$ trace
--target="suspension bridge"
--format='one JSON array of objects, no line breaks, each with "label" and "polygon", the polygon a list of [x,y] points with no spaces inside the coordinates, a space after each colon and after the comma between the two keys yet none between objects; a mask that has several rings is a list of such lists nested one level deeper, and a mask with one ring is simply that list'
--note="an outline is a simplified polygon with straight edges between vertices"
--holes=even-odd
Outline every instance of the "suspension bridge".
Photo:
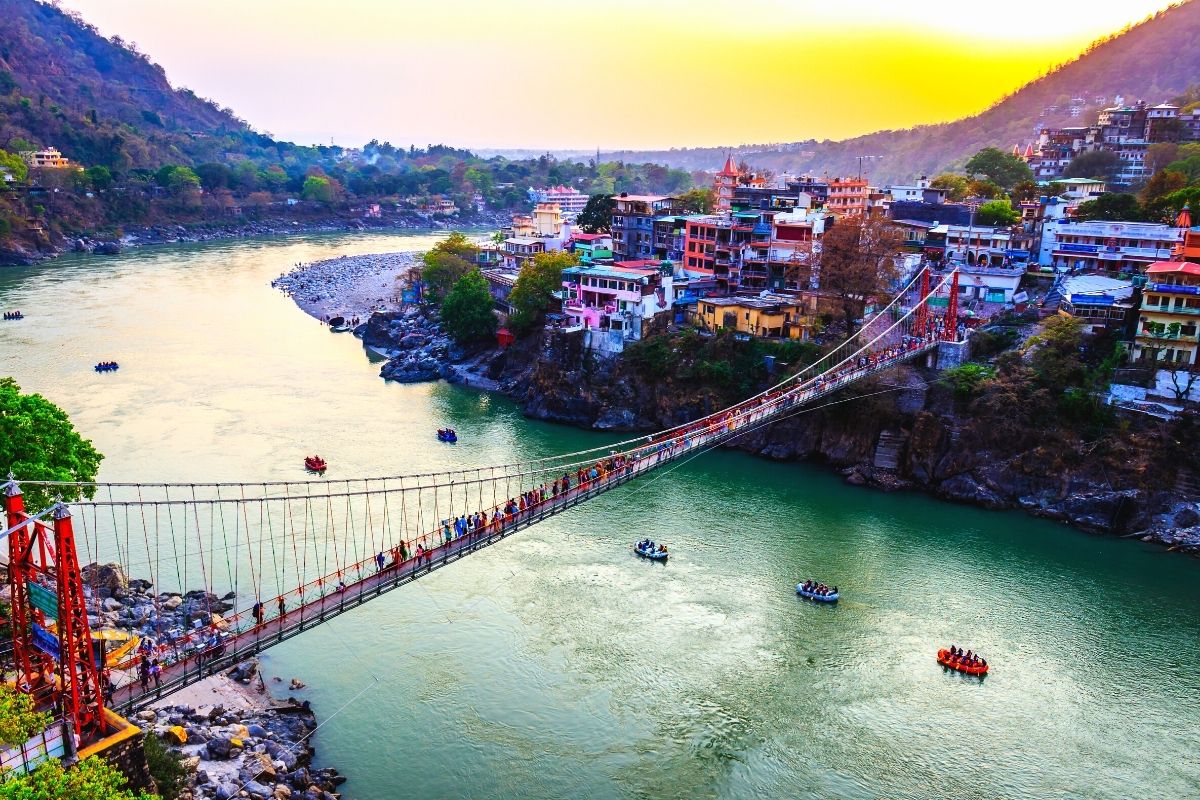
[{"label": "suspension bridge", "polygon": [[[931,271],[924,267],[854,335],[811,365],[753,397],[686,424],[615,444],[515,463],[434,473],[321,481],[269,481],[258,483],[68,483],[8,481],[4,483],[16,685],[70,720],[77,734],[105,727],[105,707],[126,714],[389,592],[497,543],[530,526],[672,464],[679,464],[770,424],[820,406],[821,399],[962,338],[957,312],[958,273],[955,269],[931,286]],[[139,650],[115,666],[93,645],[93,628],[111,624],[121,608],[121,626],[140,637]],[[81,567],[113,561],[130,577],[148,580],[151,590],[130,607],[123,587],[99,584],[99,570]],[[23,484],[88,498],[33,513],[23,506]]]}]

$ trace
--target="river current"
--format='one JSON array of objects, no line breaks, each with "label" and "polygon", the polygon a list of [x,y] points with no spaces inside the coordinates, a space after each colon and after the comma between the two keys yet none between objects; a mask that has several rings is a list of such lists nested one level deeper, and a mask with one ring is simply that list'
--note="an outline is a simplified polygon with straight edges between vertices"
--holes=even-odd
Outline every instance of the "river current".
[{"label": "river current", "polygon": [[[344,771],[346,798],[669,798],[1198,797],[1200,791],[1200,569],[1195,561],[1133,541],[1094,537],[1029,517],[850,487],[818,466],[771,463],[733,452],[716,452],[599,498],[267,652],[268,671],[304,680],[322,723],[316,738],[319,762]],[[145,248],[114,257],[68,256],[38,267],[0,269],[0,307],[25,311],[25,321],[0,323],[0,373],[55,400],[105,455],[101,480],[300,479],[300,456],[317,451],[331,463],[329,477],[393,474],[498,463],[603,444],[603,435],[526,420],[508,400],[445,384],[387,385],[357,339],[331,334],[268,284],[294,263],[339,255],[428,248],[432,236],[398,235],[315,236]],[[953,641],[987,655],[993,673],[982,682],[943,672],[933,660],[937,647]],[[839,584],[844,599],[833,609],[800,601],[792,587],[808,576]],[[671,545],[669,565],[638,560],[629,545],[646,534]],[[446,424],[460,431],[458,446],[438,444],[432,432]],[[92,363],[119,360],[119,373],[96,374]]]}]

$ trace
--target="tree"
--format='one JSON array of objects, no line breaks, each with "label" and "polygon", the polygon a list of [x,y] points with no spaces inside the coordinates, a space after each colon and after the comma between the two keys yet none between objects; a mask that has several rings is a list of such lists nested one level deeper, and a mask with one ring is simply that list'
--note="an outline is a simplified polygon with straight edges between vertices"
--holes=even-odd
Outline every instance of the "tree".
[{"label": "tree", "polygon": [[1145,159],[1145,168],[1152,173],[1157,173],[1161,171],[1169,164],[1178,159],[1179,145],[1173,142],[1157,142],[1148,147]]},{"label": "tree", "polygon": [[1186,174],[1167,169],[1154,173],[1139,192],[1138,199],[1144,205],[1149,205],[1164,198],[1172,193],[1188,186],[1188,180]]},{"label": "tree", "polygon": [[1016,223],[1020,218],[1020,213],[1014,209],[1007,197],[990,201],[981,205],[976,213],[976,220],[982,225],[998,227],[1007,227]]},{"label": "tree", "polygon": [[12,776],[0,785],[0,800],[156,800],[157,796],[131,791],[126,788],[127,780],[121,772],[98,757],[92,756],[81,761],[67,771],[56,758],[46,761],[30,774]]},{"label": "tree", "polygon": [[1076,211],[1076,219],[1083,221],[1099,220],[1112,221],[1146,221],[1146,213],[1133,194],[1121,193],[1106,193],[1092,200],[1081,203]]},{"label": "tree", "polygon": [[577,223],[585,233],[606,233],[611,231],[611,218],[616,206],[615,199],[610,195],[597,194],[589,197],[587,204],[577,217]]},{"label": "tree", "polygon": [[445,297],[460,280],[475,268],[475,262],[479,250],[462,232],[453,232],[428,252],[422,255],[423,267],[421,273],[421,279],[428,289],[431,300],[438,301]]},{"label": "tree", "polygon": [[1033,179],[1032,171],[1021,158],[993,147],[988,147],[977,152],[965,165],[966,172],[971,176],[982,175],[989,180],[1006,189],[1010,189],[1020,181]]},{"label": "tree", "polygon": [[968,182],[967,189],[967,193],[969,197],[979,199],[999,199],[1006,195],[1005,189],[998,184],[990,180],[984,179],[973,179]]},{"label": "tree", "polygon": [[886,290],[897,275],[895,257],[903,245],[902,233],[887,220],[875,217],[840,220],[830,229],[826,231],[820,243],[819,284],[821,290],[835,295],[841,299],[847,334],[853,331],[854,320],[860,316],[867,301],[872,297]]},{"label": "tree", "polygon": [[995,367],[970,362],[942,371],[940,382],[953,389],[958,397],[964,399],[972,397],[978,394],[986,381],[992,379],[996,373]]},{"label": "tree", "polygon": [[[1200,154],[1196,154],[1181,158],[1167,165],[1165,169],[1182,174],[1186,176],[1189,184],[1193,183],[1200,182]],[[1189,148],[1188,144],[1180,147],[1181,154]]]},{"label": "tree", "polygon": [[204,190],[210,192],[218,189],[231,187],[232,172],[222,163],[202,163],[194,169]]},{"label": "tree", "polygon": [[1011,196],[1014,203],[1034,202],[1041,195],[1042,191],[1036,182],[1031,180],[1019,182],[1012,190]]},{"label": "tree", "polygon": [[303,199],[317,202],[328,205],[335,201],[336,195],[332,180],[326,176],[310,175],[305,180],[302,187],[301,194]]},{"label": "tree", "polygon": [[47,728],[53,721],[52,714],[35,711],[32,696],[18,691],[4,684],[0,684],[0,745],[10,747],[22,744],[39,732]]},{"label": "tree", "polygon": [[509,317],[509,326],[516,332],[522,334],[530,332],[541,323],[544,314],[554,294],[562,289],[562,271],[577,264],[574,254],[564,251],[551,251],[536,254],[532,261],[523,266],[509,296],[509,302],[513,310]]},{"label": "tree", "polygon": [[84,173],[87,182],[97,191],[103,191],[109,188],[112,184],[113,180],[111,172],[107,167],[100,165],[87,168]]},{"label": "tree", "polygon": [[20,183],[24,183],[28,176],[28,166],[24,159],[17,153],[10,153],[0,148],[0,169],[6,169],[13,177],[14,181]]},{"label": "tree", "polygon": [[1110,151],[1104,150],[1082,152],[1068,164],[1063,173],[1063,178],[1087,178],[1103,180],[1112,180],[1120,170],[1122,162],[1118,155]]},{"label": "tree", "polygon": [[711,214],[715,207],[715,191],[711,188],[696,188],[680,193],[677,197],[678,204],[685,213],[702,214]]},{"label": "tree", "polygon": [[[13,378],[0,378],[0,475],[14,474],[19,480],[89,482],[95,479],[102,457],[89,441],[78,434],[64,411],[39,394],[23,394]],[[26,508],[36,512],[48,507],[57,493],[68,501],[92,495],[92,489],[82,491],[68,486],[49,488],[30,486],[24,490]]]},{"label": "tree", "polygon": [[944,173],[935,177],[930,183],[932,188],[946,190],[948,200],[955,202],[965,199],[968,195],[968,179],[964,176],[952,173]]},{"label": "tree", "polygon": [[488,340],[494,336],[497,328],[497,319],[493,311],[493,301],[487,281],[478,268],[474,268],[455,283],[442,305],[442,318],[450,335],[460,344],[469,344]]}]

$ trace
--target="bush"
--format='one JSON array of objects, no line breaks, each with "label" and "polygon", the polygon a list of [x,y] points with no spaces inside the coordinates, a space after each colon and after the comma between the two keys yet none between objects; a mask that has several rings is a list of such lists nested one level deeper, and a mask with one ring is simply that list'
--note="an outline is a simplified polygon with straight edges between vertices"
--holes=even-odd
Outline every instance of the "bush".
[{"label": "bush", "polygon": [[984,383],[995,376],[996,370],[992,367],[975,363],[966,363],[956,367],[947,369],[942,372],[941,382],[952,389],[958,398],[965,399],[978,395],[982,389]]},{"label": "bush", "polygon": [[177,754],[166,746],[154,732],[147,732],[144,741],[144,752],[149,771],[163,800],[175,800],[187,780],[187,772]]}]

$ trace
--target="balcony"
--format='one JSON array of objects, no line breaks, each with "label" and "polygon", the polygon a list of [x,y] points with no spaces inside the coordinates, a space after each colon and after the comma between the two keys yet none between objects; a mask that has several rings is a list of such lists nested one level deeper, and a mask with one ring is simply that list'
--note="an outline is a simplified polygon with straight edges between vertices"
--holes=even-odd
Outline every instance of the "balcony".
[{"label": "balcony", "polygon": [[1178,307],[1173,308],[1169,307],[1143,304],[1140,311],[1151,313],[1168,314],[1191,315],[1200,315],[1200,308]]}]

